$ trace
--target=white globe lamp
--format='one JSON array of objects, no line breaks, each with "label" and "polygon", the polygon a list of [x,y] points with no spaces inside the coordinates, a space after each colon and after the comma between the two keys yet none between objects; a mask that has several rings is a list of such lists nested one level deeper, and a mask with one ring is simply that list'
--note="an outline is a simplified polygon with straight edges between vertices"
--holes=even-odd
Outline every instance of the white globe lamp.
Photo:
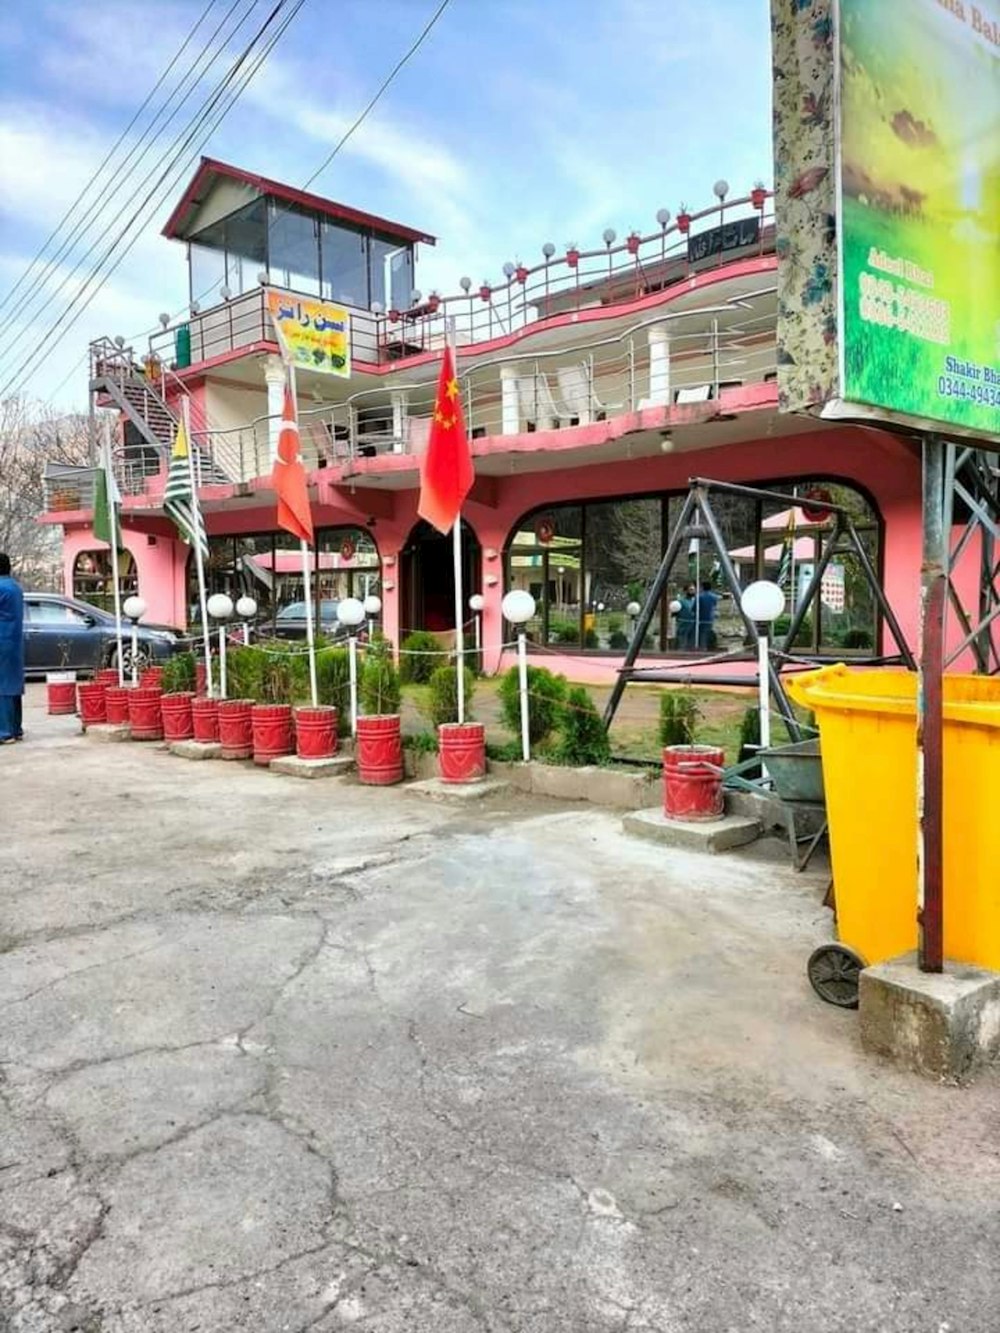
[{"label": "white globe lamp", "polygon": [[741,593],[741,608],[746,616],[756,623],[770,624],[784,612],[786,600],[785,595],[779,584],[761,579],[750,584]]},{"label": "white globe lamp", "polygon": [[485,600],[482,594],[477,593],[470,596],[469,601],[469,608],[474,612],[478,613],[482,611],[485,605]]},{"label": "white globe lamp", "polygon": [[529,706],[528,687],[526,637],[523,626],[535,614],[536,606],[535,599],[525,590],[513,589],[504,596],[501,605],[502,614],[508,622],[518,627],[518,664],[522,751],[522,758],[526,763],[530,758]]},{"label": "white globe lamp", "polygon": [[207,604],[208,613],[214,619],[222,621],[229,619],[232,615],[234,608],[232,599],[226,593],[217,593],[209,597]]},{"label": "white globe lamp", "polygon": [[363,602],[363,609],[366,615],[370,617],[378,616],[382,608],[382,601],[377,595],[371,594],[366,596]]},{"label": "white globe lamp", "polygon": [[341,600],[338,604],[337,611],[337,619],[346,627],[354,629],[365,620],[365,610],[364,603],[356,598],[350,597]]},{"label": "white globe lamp", "polygon": [[507,593],[502,600],[501,608],[503,616],[510,624],[523,625],[534,616],[536,609],[535,599],[527,591],[515,589]]},{"label": "white globe lamp", "polygon": [[247,620],[251,619],[256,615],[257,609],[257,604],[254,598],[245,595],[240,597],[236,603],[236,614],[243,620]]},{"label": "white globe lamp", "polygon": [[122,608],[126,617],[134,622],[140,620],[146,611],[146,603],[141,597],[134,595],[127,598],[124,603]]}]

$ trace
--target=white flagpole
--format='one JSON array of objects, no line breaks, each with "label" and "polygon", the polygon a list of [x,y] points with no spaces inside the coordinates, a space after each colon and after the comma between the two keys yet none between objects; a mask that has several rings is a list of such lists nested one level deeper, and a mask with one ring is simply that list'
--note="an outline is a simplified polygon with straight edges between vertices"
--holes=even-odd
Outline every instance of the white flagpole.
[{"label": "white flagpole", "polygon": [[106,418],[103,463],[105,470],[105,482],[108,506],[109,531],[111,539],[111,555],[118,679],[120,688],[125,685],[121,594],[119,578],[118,534],[114,500],[115,486],[112,468],[111,435],[112,429],[110,418]]},{"label": "white flagpole", "polygon": [[194,536],[194,543],[205,659],[207,697],[211,699],[214,695],[211,662],[211,645],[208,616],[203,554],[200,539],[201,520],[194,464],[194,446],[190,426],[190,410],[189,399],[185,393],[182,410],[188,451],[188,465],[191,490],[191,514],[195,529]]},{"label": "white flagpole", "polygon": [[[461,517],[460,510],[453,525],[454,599],[456,627],[455,647],[456,651],[457,722],[461,725],[465,720],[464,677],[464,640],[463,625],[464,603],[462,575]],[[450,317],[447,323],[446,346],[451,351],[453,372],[457,381],[457,365],[455,347],[455,324],[454,317]]]},{"label": "white flagpole", "polygon": [[[306,616],[306,632],[311,700],[313,708],[318,707],[318,693],[314,625],[314,609],[312,599],[311,566],[312,554],[307,541],[300,539],[301,548]],[[295,363],[288,363],[288,372],[298,434],[297,387]],[[302,458],[301,437],[298,435],[298,451],[300,463]]]}]

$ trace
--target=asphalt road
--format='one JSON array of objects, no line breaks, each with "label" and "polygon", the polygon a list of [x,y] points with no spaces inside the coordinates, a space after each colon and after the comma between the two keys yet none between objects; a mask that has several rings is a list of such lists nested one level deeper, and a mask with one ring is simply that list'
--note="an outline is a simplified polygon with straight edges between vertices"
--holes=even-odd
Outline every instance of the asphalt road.
[{"label": "asphalt road", "polygon": [[993,1074],[964,1089],[929,1084],[862,1055],[854,1016],[820,1005],[804,982],[805,956],[830,930],[821,875],[794,876],[777,847],[719,859],[670,852],[626,838],[615,815],[513,796],[459,810],[340,779],[308,784],[235,764],[182,762],[152,748],[81,740],[73,719],[46,719],[32,691],[26,743],[0,750],[0,1322],[3,1333],[297,1333],[357,1329],[370,1333],[747,1333],[994,1333],[1000,1325],[1000,1099]]}]

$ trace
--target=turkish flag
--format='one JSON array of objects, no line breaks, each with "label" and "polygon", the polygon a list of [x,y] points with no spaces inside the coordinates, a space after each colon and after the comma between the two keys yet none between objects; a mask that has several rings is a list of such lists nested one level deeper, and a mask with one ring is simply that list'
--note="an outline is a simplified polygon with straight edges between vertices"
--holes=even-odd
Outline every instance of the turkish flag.
[{"label": "turkish flag", "polygon": [[443,534],[450,531],[458,519],[462,505],[473,483],[474,471],[462,412],[460,392],[455,373],[451,348],[446,346],[444,351],[427,450],[422,462],[418,514]]},{"label": "turkish flag", "polygon": [[295,404],[290,386],[286,383],[280,434],[278,440],[277,455],[272,474],[272,484],[278,497],[277,518],[278,526],[310,544],[313,539],[313,528],[305,473],[300,454],[299,430]]}]

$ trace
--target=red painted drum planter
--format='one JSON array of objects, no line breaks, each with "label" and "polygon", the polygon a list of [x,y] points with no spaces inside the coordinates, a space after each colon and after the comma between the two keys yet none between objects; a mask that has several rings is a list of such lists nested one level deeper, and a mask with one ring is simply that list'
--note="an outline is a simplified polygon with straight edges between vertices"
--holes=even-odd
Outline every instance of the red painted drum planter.
[{"label": "red painted drum planter", "polygon": [[218,727],[223,759],[234,760],[249,759],[253,753],[252,700],[220,700],[218,704]]},{"label": "red painted drum planter", "polygon": [[192,703],[194,696],[192,692],[173,692],[162,695],[161,708],[164,740],[169,742],[193,739]]},{"label": "red painted drum planter", "polygon": [[139,686],[128,691],[128,704],[131,739],[139,741],[158,741],[163,739],[163,726],[161,708],[162,689],[158,686]]},{"label": "red painted drum planter", "polygon": [[722,770],[724,763],[724,752],[717,747],[697,745],[667,746],[663,751],[664,813],[669,818],[685,821],[697,821],[719,819],[724,813],[724,799],[722,785]]},{"label": "red painted drum planter", "polygon": [[214,699],[195,697],[191,704],[193,739],[197,742],[204,744],[213,744],[219,742],[219,702]]},{"label": "red painted drum planter", "polygon": [[292,711],[290,705],[255,704],[252,709],[252,725],[253,759],[256,764],[264,766],[276,758],[293,753],[294,746],[292,732]]},{"label": "red painted drum planter", "polygon": [[97,682],[82,683],[77,686],[78,711],[82,725],[86,727],[90,725],[102,724],[106,723],[106,712],[105,689],[104,685]]},{"label": "red painted drum planter", "polygon": [[338,740],[338,710],[331,706],[313,707],[300,707],[295,710],[295,726],[296,752],[300,758],[315,759],[331,758],[336,753]]},{"label": "red painted drum planter", "polygon": [[116,684],[105,689],[106,717],[108,725],[126,725],[129,720],[128,698],[130,691],[128,687],[123,687]]},{"label": "red painted drum planter", "polygon": [[150,666],[141,670],[139,678],[139,685],[144,688],[160,687],[162,684],[163,666]]},{"label": "red painted drum planter", "polygon": [[401,781],[403,777],[403,760],[400,715],[358,717],[355,756],[359,779],[365,785],[392,785]]},{"label": "red painted drum planter", "polygon": [[442,781],[450,783],[465,783],[480,780],[485,776],[486,768],[485,743],[485,728],[483,723],[442,724],[438,729],[439,749],[439,770]]},{"label": "red painted drum planter", "polygon": [[70,715],[76,713],[76,672],[66,672],[64,673],[51,673],[46,676],[47,692],[47,710],[49,715]]},{"label": "red painted drum planter", "polygon": [[94,673],[94,682],[103,684],[105,688],[112,687],[117,687],[120,685],[119,676],[117,668],[101,668]]}]

